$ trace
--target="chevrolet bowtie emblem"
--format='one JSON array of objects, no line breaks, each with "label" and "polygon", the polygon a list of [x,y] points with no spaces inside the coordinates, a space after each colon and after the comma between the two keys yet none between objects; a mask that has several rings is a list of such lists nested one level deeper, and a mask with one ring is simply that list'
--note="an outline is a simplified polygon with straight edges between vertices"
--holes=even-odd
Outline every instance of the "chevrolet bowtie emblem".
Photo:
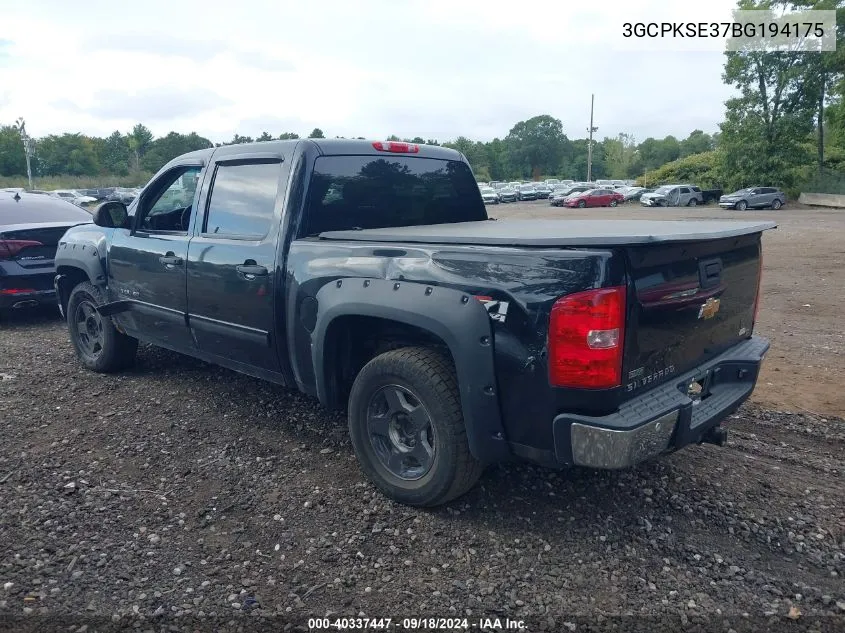
[{"label": "chevrolet bowtie emblem", "polygon": [[720,299],[708,298],[706,302],[700,306],[698,317],[698,319],[709,319],[714,317],[718,312],[720,308]]}]

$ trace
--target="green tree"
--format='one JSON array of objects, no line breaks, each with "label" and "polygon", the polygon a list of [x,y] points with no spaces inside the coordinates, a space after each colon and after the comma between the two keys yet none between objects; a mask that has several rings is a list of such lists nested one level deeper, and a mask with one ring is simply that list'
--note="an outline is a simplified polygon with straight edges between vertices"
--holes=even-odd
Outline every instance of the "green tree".
[{"label": "green tree", "polygon": [[255,142],[253,138],[249,136],[243,136],[235,133],[232,139],[229,143],[226,143],[226,145],[242,144],[246,143],[250,143]]},{"label": "green tree", "polygon": [[279,136],[279,140],[295,140],[300,138],[301,137],[297,134],[292,132],[285,132],[287,133],[283,133]]},{"label": "green tree", "polygon": [[615,138],[605,138],[602,144],[606,161],[607,171],[608,177],[615,179],[624,179],[628,177],[631,167],[634,163],[637,155],[637,147],[633,136],[628,134],[621,133]]},{"label": "green tree", "polygon": [[521,170],[523,174],[530,174],[533,179],[539,179],[542,173],[553,173],[558,167],[562,160],[568,139],[563,132],[561,121],[548,115],[540,115],[517,123],[510,131],[505,140],[508,147],[509,158],[512,165]]},{"label": "green tree", "polygon": [[310,133],[308,138],[316,138],[320,139],[325,138],[323,131],[319,128],[314,128],[311,133]]},{"label": "green tree", "polygon": [[100,171],[93,139],[80,134],[63,134],[61,135],[50,135],[39,140],[36,146],[38,161],[39,172],[44,175],[59,175],[63,174],[79,176],[88,175],[97,175]]},{"label": "green tree", "polygon": [[273,140],[273,137],[267,132],[265,131],[255,140],[260,142]]},{"label": "green tree", "polygon": [[684,183],[694,183],[704,188],[717,188],[721,183],[721,169],[722,157],[718,151],[712,150],[707,152],[697,153],[668,163],[655,170],[650,172],[645,176],[640,176],[637,180],[637,184],[641,186],[654,186],[663,184]]},{"label": "green tree", "polygon": [[26,175],[26,167],[24,146],[19,131],[17,127],[13,125],[4,125],[0,127],[0,175],[7,176]]},{"label": "green tree", "polygon": [[715,146],[713,139],[710,135],[700,130],[696,129],[685,139],[680,142],[680,157],[684,157],[700,153],[711,151]]},{"label": "green tree", "polygon": [[152,133],[147,127],[139,123],[133,127],[132,131],[129,135],[128,142],[134,161],[134,170],[136,171],[140,169],[141,158],[143,157],[148,147],[154,138]]},{"label": "green tree", "polygon": [[142,161],[142,165],[145,170],[152,172],[156,172],[169,161],[176,157],[189,152],[213,147],[211,141],[192,132],[186,135],[175,132],[171,132],[164,137],[156,139],[152,142]]},{"label": "green tree", "polygon": [[[845,108],[845,3],[841,0],[800,0],[791,3],[793,9],[804,10],[808,9],[837,11],[837,22],[836,50],[802,55],[801,65],[803,66],[804,90],[809,93],[814,103],[815,113],[817,167],[820,173],[825,166],[825,122],[837,127],[836,111],[841,108]],[[835,142],[834,147],[841,147],[844,134],[836,134],[845,131],[841,125],[838,130],[832,130]],[[833,116],[826,116],[826,112],[829,107],[835,112]]]},{"label": "green tree", "polygon": [[104,174],[127,175],[130,169],[132,158],[132,152],[129,141],[130,137],[122,135],[119,131],[114,131],[111,135],[104,140],[98,153],[99,161],[102,170]]},{"label": "green tree", "polygon": [[[758,50],[727,51],[723,80],[738,89],[739,96],[726,101],[726,119],[721,125],[720,147],[723,151],[723,177],[729,188],[759,184],[791,186],[796,178],[796,168],[809,161],[804,141],[812,131],[816,107],[814,90],[809,90],[804,65],[807,53]],[[739,9],[753,9],[762,7],[747,0],[740,0]]]}]

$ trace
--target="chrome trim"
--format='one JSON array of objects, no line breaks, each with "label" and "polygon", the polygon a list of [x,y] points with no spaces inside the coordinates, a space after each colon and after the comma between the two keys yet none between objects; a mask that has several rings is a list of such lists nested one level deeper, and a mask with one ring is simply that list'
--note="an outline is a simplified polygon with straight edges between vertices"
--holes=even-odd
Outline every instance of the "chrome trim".
[{"label": "chrome trim", "polygon": [[618,430],[603,428],[577,423],[571,424],[571,441],[573,462],[579,466],[608,469],[626,468],[656,456],[666,451],[679,418],[677,409],[633,430]]}]

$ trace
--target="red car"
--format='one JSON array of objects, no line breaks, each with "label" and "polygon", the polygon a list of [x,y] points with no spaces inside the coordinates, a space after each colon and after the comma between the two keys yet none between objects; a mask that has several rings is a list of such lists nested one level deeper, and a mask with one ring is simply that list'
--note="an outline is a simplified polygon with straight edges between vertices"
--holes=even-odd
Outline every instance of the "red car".
[{"label": "red car", "polygon": [[606,206],[615,207],[620,203],[624,201],[624,196],[615,191],[604,189],[595,189],[582,192],[570,198],[565,201],[565,206],[573,208],[576,207],[582,208],[587,207],[602,207]]}]

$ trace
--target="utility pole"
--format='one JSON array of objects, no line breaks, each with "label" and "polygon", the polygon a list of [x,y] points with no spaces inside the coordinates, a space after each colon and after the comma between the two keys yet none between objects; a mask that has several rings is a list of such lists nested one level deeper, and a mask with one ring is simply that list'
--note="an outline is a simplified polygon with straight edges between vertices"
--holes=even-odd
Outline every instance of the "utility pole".
[{"label": "utility pole", "polygon": [[587,176],[587,182],[592,182],[592,157],[593,133],[599,129],[593,125],[594,119],[593,115],[594,113],[594,94],[591,94],[591,103],[590,126],[588,129],[589,138],[588,143],[588,153]]},{"label": "utility pole", "polygon": [[29,189],[33,190],[33,185],[31,167],[31,158],[33,147],[33,142],[31,137],[29,137],[25,129],[25,122],[23,118],[19,118],[16,122],[24,147],[25,153],[26,165]]}]

